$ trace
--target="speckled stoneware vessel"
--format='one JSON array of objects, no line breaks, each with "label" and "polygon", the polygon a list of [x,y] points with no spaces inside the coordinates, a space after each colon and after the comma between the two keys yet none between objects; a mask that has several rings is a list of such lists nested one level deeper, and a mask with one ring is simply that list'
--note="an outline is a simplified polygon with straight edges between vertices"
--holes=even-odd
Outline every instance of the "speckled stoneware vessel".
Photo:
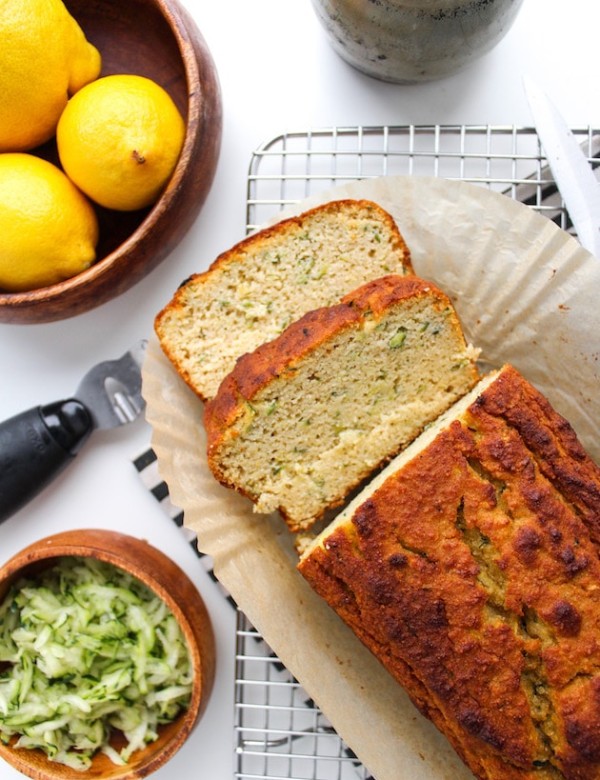
[{"label": "speckled stoneware vessel", "polygon": [[412,83],[443,78],[461,70],[494,47],[509,30],[524,0],[312,0],[317,15],[328,34],[334,49],[342,58],[362,72],[382,80],[399,83]]}]

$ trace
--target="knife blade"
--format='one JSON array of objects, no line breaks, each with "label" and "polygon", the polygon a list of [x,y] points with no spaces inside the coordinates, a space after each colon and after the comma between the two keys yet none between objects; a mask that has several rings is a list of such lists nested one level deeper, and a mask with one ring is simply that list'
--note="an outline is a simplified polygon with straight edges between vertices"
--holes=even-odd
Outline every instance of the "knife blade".
[{"label": "knife blade", "polygon": [[72,397],[32,408],[0,423],[0,522],[6,520],[50,483],[75,457],[94,429],[108,429],[131,422],[141,414],[145,406],[141,391],[142,387],[141,369],[147,341],[141,341],[116,360],[104,361],[91,368],[83,378]]},{"label": "knife blade", "polygon": [[542,90],[529,79],[524,79],[525,90],[539,138],[549,165],[581,244],[593,254],[600,258],[600,186],[585,155],[570,129],[556,108]]}]

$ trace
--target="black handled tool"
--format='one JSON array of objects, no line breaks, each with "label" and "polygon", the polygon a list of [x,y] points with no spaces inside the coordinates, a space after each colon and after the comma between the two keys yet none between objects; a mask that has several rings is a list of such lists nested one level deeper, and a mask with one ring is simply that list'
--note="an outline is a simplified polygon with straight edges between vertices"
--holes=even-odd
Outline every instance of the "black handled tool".
[{"label": "black handled tool", "polygon": [[94,429],[109,429],[134,421],[145,407],[141,392],[141,367],[147,341],[141,341],[117,360],[105,361],[93,367],[85,376],[71,398],[30,409],[0,423],[0,522],[4,521],[36,495],[72,461]]}]

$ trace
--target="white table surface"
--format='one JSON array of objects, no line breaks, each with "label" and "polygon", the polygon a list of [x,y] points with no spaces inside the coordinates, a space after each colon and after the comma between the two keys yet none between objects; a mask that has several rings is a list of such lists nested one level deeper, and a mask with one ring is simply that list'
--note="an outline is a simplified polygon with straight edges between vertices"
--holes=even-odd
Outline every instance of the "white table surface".
[{"label": "white table surface", "polygon": [[[464,73],[441,81],[418,86],[391,85],[366,77],[346,65],[331,49],[308,0],[184,0],[211,50],[221,82],[224,114],[222,151],[214,184],[204,207],[191,230],[167,260],[138,285],[119,298],[77,318],[44,325],[0,325],[0,420],[32,406],[62,398],[74,391],[81,376],[95,362],[121,355],[133,341],[151,335],[153,318],[187,274],[203,269],[221,252],[244,236],[246,175],[251,154],[259,145],[284,131],[335,126],[438,123],[443,124],[532,124],[522,87],[522,76],[526,73],[549,93],[571,126],[600,125],[600,99],[597,82],[600,4],[591,0],[525,0],[520,15],[506,38],[489,54]],[[150,427],[142,420],[115,431],[95,434],[72,465],[46,491],[0,527],[0,562],[40,537],[69,528],[111,528],[142,536],[172,556],[195,581],[210,610],[217,639],[218,667],[215,688],[206,714],[183,749],[153,776],[158,780],[225,780],[233,775],[234,615],[204,571],[187,542],[143,486],[130,461],[150,444]],[[23,776],[1,763],[1,780],[16,780]]]}]

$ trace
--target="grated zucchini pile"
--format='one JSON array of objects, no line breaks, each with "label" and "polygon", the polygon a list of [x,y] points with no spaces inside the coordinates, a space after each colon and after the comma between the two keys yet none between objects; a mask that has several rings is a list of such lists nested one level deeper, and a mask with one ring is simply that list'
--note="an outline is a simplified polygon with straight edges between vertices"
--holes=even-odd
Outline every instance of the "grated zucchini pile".
[{"label": "grated zucchini pile", "polygon": [[[24,579],[15,584],[0,607],[0,738],[5,742],[18,733],[17,748],[41,748],[51,760],[85,772],[98,749],[108,755],[115,764],[127,764],[133,752],[158,738],[157,727],[174,719],[189,703],[192,686],[192,669],[185,640],[177,621],[165,603],[142,583],[119,568],[88,558],[64,557],[34,580]],[[115,729],[125,735],[125,746],[118,752],[108,742]]]}]

